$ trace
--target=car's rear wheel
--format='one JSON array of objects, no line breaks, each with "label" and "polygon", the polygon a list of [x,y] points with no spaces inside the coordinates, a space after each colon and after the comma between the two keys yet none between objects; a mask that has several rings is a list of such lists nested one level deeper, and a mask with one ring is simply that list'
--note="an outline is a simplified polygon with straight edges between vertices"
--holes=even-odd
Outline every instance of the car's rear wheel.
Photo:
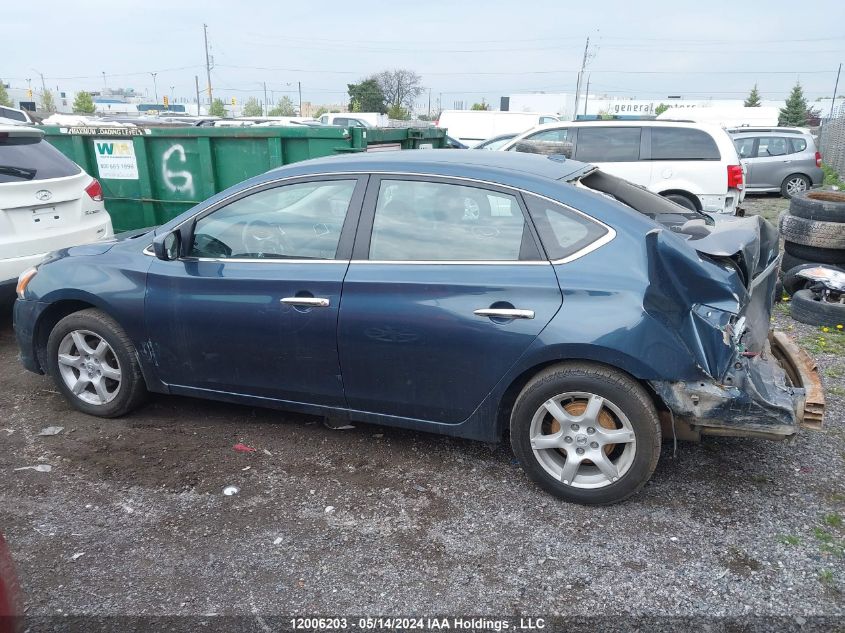
[{"label": "car's rear wheel", "polygon": [[669,200],[676,203],[683,207],[692,211],[696,211],[697,208],[694,202],[688,197],[682,194],[666,194],[664,197]]},{"label": "car's rear wheel", "polygon": [[659,421],[653,403],[641,385],[623,373],[603,366],[578,363],[564,363],[542,371],[527,384],[516,401],[511,418],[511,441],[514,451],[530,478],[551,494],[566,500],[586,504],[609,504],[624,500],[644,486],[655,469],[659,455],[661,437]]},{"label": "car's rear wheel", "polygon": [[88,309],[70,315],[60,320],[50,334],[47,345],[48,369],[58,388],[74,407],[88,414],[104,417],[115,417],[125,414],[140,404],[146,394],[146,388],[134,347],[126,334],[114,320],[100,310]]},{"label": "car's rear wheel", "polygon": [[794,196],[802,193],[808,190],[811,185],[810,179],[806,176],[799,174],[793,174],[785,178],[781,186],[781,193],[784,198],[790,199]]}]

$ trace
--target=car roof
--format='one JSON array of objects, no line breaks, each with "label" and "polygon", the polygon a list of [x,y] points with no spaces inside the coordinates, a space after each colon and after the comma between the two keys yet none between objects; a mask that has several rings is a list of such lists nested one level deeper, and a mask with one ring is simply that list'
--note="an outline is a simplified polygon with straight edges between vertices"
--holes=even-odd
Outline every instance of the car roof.
[{"label": "car roof", "polygon": [[742,129],[732,129],[728,131],[732,137],[745,137],[752,136],[752,137],[769,135],[774,134],[783,134],[795,136],[806,136],[811,135],[809,131],[798,128],[782,128],[772,127],[770,128]]},{"label": "car roof", "polygon": [[471,177],[492,182],[519,187],[527,178],[545,180],[561,180],[594,169],[591,165],[557,156],[552,157],[515,152],[489,152],[466,150],[433,149],[429,150],[404,150],[385,152],[346,154],[304,161],[267,172],[268,179],[277,178],[282,173],[292,175],[304,175],[312,173],[379,172]]},{"label": "car roof", "polygon": [[0,123],[0,134],[19,136],[43,136],[43,131],[37,128],[31,126],[31,124],[23,124],[19,125],[15,124],[6,124]]}]

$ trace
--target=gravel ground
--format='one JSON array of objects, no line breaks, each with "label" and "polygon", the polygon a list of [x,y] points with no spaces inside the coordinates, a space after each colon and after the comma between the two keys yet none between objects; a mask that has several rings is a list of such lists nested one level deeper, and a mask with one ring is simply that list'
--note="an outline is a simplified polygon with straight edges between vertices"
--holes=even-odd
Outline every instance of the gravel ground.
[{"label": "gravel ground", "polygon": [[[348,431],[330,431],[315,418],[174,397],[158,397],[129,417],[108,422],[72,411],[49,380],[20,370],[8,314],[0,321],[0,524],[16,560],[29,615],[94,614],[542,614],[593,615],[607,613],[704,616],[781,615],[844,615],[845,462],[845,334],[797,324],[778,306],[774,322],[812,350],[824,375],[828,400],[825,430],[803,432],[794,444],[711,437],[698,444],[665,444],[654,478],[638,496],[619,506],[592,508],[563,504],[529,483],[507,447],[363,425]],[[746,209],[772,216],[787,205],[778,197],[748,199]],[[40,429],[54,424],[65,428],[58,436],[38,436]],[[53,466],[50,473],[13,469],[43,463]],[[231,448],[240,441],[258,449],[242,454]],[[223,496],[223,488],[238,485],[239,495]]]}]

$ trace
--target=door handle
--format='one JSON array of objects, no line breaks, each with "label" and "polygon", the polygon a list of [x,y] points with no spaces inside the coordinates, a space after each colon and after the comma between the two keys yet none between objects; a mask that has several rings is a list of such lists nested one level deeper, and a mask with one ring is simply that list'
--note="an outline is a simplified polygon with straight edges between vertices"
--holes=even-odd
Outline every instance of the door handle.
[{"label": "door handle", "polygon": [[520,309],[488,308],[483,309],[478,309],[474,311],[474,315],[482,317],[509,318],[533,319],[536,313],[532,310]]},{"label": "door handle", "polygon": [[305,297],[287,297],[281,299],[280,302],[287,305],[310,307],[327,307],[331,304],[329,298]]}]

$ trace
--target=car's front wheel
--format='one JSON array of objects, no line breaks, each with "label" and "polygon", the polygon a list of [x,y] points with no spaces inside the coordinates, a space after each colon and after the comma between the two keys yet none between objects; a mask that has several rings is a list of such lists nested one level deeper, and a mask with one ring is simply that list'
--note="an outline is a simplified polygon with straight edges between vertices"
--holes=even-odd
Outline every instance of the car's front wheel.
[{"label": "car's front wheel", "polygon": [[98,309],[87,309],[66,316],[57,323],[50,334],[47,344],[48,369],[58,388],[74,407],[88,414],[109,418],[123,415],[136,407],[146,395],[146,388],[134,347],[125,332],[111,317]]},{"label": "car's front wheel", "polygon": [[514,406],[511,418],[511,441],[513,449],[529,477],[551,494],[566,500],[586,504],[608,504],[622,501],[642,488],[651,476],[658,461],[661,439],[660,425],[654,405],[645,389],[630,377],[612,368],[584,363],[563,363],[542,371],[524,387]]}]

